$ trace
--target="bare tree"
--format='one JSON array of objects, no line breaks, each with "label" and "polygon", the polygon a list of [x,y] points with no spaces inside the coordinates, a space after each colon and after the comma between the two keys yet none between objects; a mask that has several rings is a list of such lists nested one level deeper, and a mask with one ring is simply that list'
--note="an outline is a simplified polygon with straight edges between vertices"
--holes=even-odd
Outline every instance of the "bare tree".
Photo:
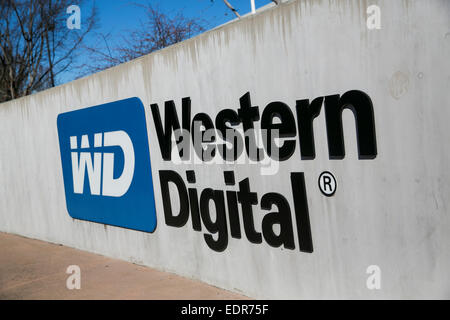
[{"label": "bare tree", "polygon": [[230,3],[228,0],[223,0],[223,1],[228,8],[239,18],[241,17],[239,13],[237,11]]},{"label": "bare tree", "polygon": [[56,85],[58,75],[71,67],[82,42],[86,35],[94,28],[95,8],[94,6],[90,14],[84,17],[81,30],[67,28],[66,22],[67,16],[66,9],[70,4],[68,0],[1,0],[0,5],[0,102],[17,98]]},{"label": "bare tree", "polygon": [[205,30],[204,25],[207,23],[200,19],[191,19],[186,17],[180,12],[171,17],[165,13],[157,6],[149,4],[144,5],[138,4],[133,4],[143,9],[146,15],[144,21],[140,21],[139,27],[124,33],[119,41],[115,45],[111,45],[111,34],[98,34],[97,47],[86,47],[91,54],[85,69],[88,73],[97,72],[116,65],[123,63],[166,47],[189,38]]}]

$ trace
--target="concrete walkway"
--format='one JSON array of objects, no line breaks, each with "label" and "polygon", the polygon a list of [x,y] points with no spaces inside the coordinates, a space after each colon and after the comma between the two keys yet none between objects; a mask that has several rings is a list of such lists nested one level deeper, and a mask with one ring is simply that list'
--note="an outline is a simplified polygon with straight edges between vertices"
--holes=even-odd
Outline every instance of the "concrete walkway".
[{"label": "concrete walkway", "polygon": [[[62,246],[9,234],[0,233],[0,299],[169,299],[245,299],[245,297],[196,281],[127,262]],[[81,289],[68,290],[65,282],[70,275],[65,273],[68,265],[78,265],[81,270]]]}]

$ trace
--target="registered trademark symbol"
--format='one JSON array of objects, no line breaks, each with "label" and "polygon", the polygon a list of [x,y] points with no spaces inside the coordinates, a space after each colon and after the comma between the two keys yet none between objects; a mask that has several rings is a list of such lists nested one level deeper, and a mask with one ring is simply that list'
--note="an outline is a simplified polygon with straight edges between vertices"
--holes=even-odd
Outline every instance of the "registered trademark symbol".
[{"label": "registered trademark symbol", "polygon": [[329,197],[333,196],[336,191],[337,187],[337,182],[334,176],[330,172],[326,171],[323,171],[319,177],[318,181],[319,187],[321,191],[325,196]]}]

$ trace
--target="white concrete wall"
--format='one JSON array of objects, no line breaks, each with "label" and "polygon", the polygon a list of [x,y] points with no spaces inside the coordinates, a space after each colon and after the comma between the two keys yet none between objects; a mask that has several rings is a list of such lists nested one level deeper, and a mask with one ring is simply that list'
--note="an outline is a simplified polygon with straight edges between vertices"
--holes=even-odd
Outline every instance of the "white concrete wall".
[{"label": "white concrete wall", "polygon": [[[370,0],[299,0],[222,27],[166,49],[94,75],[36,94],[0,105],[0,231],[14,233],[123,259],[194,278],[257,298],[450,298],[450,156],[449,106],[450,71],[450,0]],[[205,111],[212,117],[223,108],[237,109],[240,96],[250,90],[253,105],[265,106],[272,101],[284,101],[294,110],[296,100],[343,93],[353,89],[363,90],[373,99],[379,156],[374,160],[358,160],[352,112],[344,111],[346,154],[345,160],[328,160],[324,110],[315,121],[316,160],[301,161],[298,145],[292,159],[282,163],[278,176],[260,176],[258,166],[234,166],[237,181],[249,176],[252,189],[261,194],[272,191],[283,193],[294,210],[288,179],[291,171],[305,171],[314,250],[312,254],[272,248],[266,244],[254,245],[243,239],[230,239],[227,250],[219,254],[208,248],[201,233],[193,231],[189,221],[183,229],[165,226],[157,171],[164,169],[176,170],[184,176],[185,167],[173,165],[162,160],[149,105],[173,99],[180,105],[182,97],[191,96],[193,113]],[[151,234],[72,219],[67,215],[56,123],[59,113],[122,99],[138,96],[145,105],[155,190],[158,225],[156,231]],[[221,178],[224,167],[196,165],[197,187],[225,188]],[[326,169],[336,176],[339,186],[334,198],[324,197],[317,188],[317,177]],[[381,30],[367,30],[366,25],[366,7],[375,3],[381,7]],[[380,290],[368,290],[366,268],[374,263],[382,270],[382,286]],[[260,228],[261,215],[255,210],[256,227]]]}]

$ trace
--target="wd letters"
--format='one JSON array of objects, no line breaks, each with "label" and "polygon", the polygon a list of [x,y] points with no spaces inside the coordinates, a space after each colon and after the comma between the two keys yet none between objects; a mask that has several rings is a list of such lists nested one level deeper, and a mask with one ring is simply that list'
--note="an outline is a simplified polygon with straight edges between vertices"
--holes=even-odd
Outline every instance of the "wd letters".
[{"label": "wd letters", "polygon": [[114,152],[105,153],[95,152],[93,154],[94,162],[92,159],[91,152],[80,151],[84,149],[89,149],[89,140],[88,135],[81,136],[81,146],[79,153],[77,149],[77,136],[70,136],[71,159],[73,176],[73,183],[74,193],[83,194],[85,174],[87,170],[89,183],[89,187],[91,195],[96,195],[120,197],[128,191],[134,174],[134,149],[131,139],[124,130],[94,134],[94,148],[109,147],[118,146],[121,150],[124,157],[124,161],[123,170],[119,178],[114,178]]}]

